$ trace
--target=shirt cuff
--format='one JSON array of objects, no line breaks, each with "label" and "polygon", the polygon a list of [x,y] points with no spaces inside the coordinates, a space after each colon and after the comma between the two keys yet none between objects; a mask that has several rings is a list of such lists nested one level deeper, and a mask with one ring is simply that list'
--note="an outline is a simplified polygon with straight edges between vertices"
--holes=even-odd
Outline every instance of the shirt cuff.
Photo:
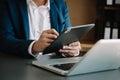
[{"label": "shirt cuff", "polygon": [[33,44],[37,41],[34,41],[29,45],[28,50],[29,54],[36,58],[39,56],[37,55],[42,55],[44,53],[40,52],[37,54],[33,54],[32,51]]}]

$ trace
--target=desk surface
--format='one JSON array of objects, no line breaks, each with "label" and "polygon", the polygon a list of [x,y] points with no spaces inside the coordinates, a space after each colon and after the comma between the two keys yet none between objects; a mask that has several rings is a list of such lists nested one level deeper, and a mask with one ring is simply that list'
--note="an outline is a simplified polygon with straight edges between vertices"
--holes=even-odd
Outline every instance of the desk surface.
[{"label": "desk surface", "polygon": [[120,70],[115,70],[103,72],[95,73],[80,75],[79,75],[68,77],[61,76],[56,74],[40,68],[36,67],[31,65],[31,61],[33,60],[29,59],[25,59],[14,56],[4,54],[0,53],[0,80],[120,80]]}]

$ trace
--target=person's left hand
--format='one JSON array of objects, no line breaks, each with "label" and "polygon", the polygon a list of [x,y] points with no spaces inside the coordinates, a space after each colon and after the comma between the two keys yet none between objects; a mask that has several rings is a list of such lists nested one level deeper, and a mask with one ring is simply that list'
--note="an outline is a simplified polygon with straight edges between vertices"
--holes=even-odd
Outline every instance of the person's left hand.
[{"label": "person's left hand", "polygon": [[71,43],[68,45],[64,45],[63,48],[58,51],[61,53],[63,53],[61,54],[67,57],[78,56],[80,52],[81,48],[80,42],[78,41]]}]

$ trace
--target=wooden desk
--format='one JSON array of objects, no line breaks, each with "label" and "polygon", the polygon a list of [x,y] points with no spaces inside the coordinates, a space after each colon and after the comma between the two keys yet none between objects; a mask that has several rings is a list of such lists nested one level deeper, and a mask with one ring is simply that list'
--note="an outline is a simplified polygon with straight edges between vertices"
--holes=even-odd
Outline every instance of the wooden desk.
[{"label": "wooden desk", "polygon": [[92,43],[81,43],[81,48],[80,55],[83,56],[88,50],[92,48],[94,44]]},{"label": "wooden desk", "polygon": [[31,65],[31,61],[34,59],[25,59],[18,57],[4,54],[0,53],[0,80],[119,80],[120,78],[120,70],[107,71],[105,72],[94,73],[82,75],[79,75],[68,77],[61,76],[45,70]]}]

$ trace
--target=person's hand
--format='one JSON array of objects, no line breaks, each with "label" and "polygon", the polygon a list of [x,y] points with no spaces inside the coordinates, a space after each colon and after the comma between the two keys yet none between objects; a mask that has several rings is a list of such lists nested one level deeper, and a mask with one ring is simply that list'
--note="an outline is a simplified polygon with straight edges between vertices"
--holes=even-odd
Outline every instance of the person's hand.
[{"label": "person's hand", "polygon": [[80,42],[78,41],[71,43],[68,45],[63,46],[63,48],[58,51],[63,54],[63,55],[67,57],[78,56],[80,52],[81,48]]},{"label": "person's hand", "polygon": [[33,44],[32,51],[34,53],[43,52],[45,48],[46,48],[59,36],[58,32],[54,29],[51,29],[43,31],[38,41],[37,41]]}]

